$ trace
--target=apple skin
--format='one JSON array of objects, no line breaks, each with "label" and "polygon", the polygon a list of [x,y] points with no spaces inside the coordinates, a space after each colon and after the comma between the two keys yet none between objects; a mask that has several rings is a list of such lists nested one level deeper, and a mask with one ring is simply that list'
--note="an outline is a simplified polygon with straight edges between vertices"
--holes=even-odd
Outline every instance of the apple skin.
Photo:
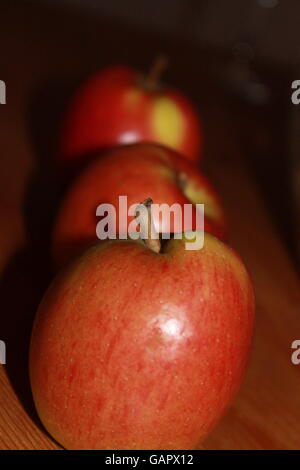
[{"label": "apple skin", "polygon": [[[226,239],[226,226],[223,210],[219,199],[211,184],[196,168],[193,164],[168,148],[154,144],[140,144],[122,146],[110,151],[96,159],[82,172],[69,189],[59,209],[54,226],[52,241],[52,252],[56,267],[61,266],[88,246],[97,241],[96,228],[100,218],[96,216],[96,207],[102,203],[109,203],[118,208],[120,195],[126,195],[128,199],[128,207],[133,204],[138,204],[150,196],[156,204],[166,203],[170,205],[177,203],[182,206],[186,203],[205,203],[205,230],[222,239]],[[158,233],[170,232],[166,228],[166,219],[154,221]],[[178,174],[185,174],[188,181],[185,189],[178,183]],[[176,230],[176,221],[171,220],[171,232],[181,232],[183,228]],[[126,227],[119,225],[117,219],[117,233],[127,233]],[[127,225],[133,220],[133,216],[127,218]],[[192,226],[184,228],[187,230],[196,228]]]},{"label": "apple skin", "polygon": [[196,111],[191,103],[177,91],[172,89],[149,89],[143,85],[138,72],[130,68],[122,66],[115,66],[106,68],[98,72],[83,84],[72,98],[63,121],[59,146],[60,161],[66,166],[72,165],[95,151],[110,148],[117,145],[145,141],[163,144],[176,150],[187,158],[194,161],[198,161],[202,147],[202,126]]},{"label": "apple skin", "polygon": [[242,262],[230,248],[213,236],[205,234],[204,248],[197,251],[186,251],[183,240],[168,240],[161,253],[154,253],[140,241],[120,240],[100,243],[89,249],[60,273],[48,290],[38,310],[33,329],[30,352],[30,374],[33,396],[41,420],[51,435],[67,449],[194,449],[219,420],[231,402],[242,380],[252,339],[254,312],[254,297],[251,282]]}]

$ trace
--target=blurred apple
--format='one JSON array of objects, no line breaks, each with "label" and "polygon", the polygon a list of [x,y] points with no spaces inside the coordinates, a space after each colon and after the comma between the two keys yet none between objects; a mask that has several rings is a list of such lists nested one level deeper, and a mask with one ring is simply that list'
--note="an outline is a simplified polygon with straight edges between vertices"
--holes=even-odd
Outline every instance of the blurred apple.
[{"label": "blurred apple", "polygon": [[80,87],[71,100],[70,104],[63,121],[59,150],[60,160],[67,165],[71,165],[95,151],[110,148],[119,144],[125,144],[143,141],[153,142],[165,145],[176,150],[187,158],[194,161],[198,161],[202,148],[202,127],[196,111],[187,98],[177,91],[159,84],[157,76],[160,63],[149,77],[143,77],[136,71],[130,68],[119,66],[111,67],[101,70],[89,79]]},{"label": "blurred apple", "polygon": [[[154,144],[134,144],[126,146],[121,146],[100,157],[91,163],[71,186],[64,199],[58,213],[54,228],[52,250],[56,265],[60,266],[89,245],[97,241],[96,228],[99,218],[95,217],[98,205],[105,203],[113,204],[118,214],[119,210],[119,196],[127,196],[128,206],[139,203],[150,196],[156,204],[178,204],[182,207],[187,203],[204,204],[205,223],[204,230],[213,234],[221,239],[225,239],[225,223],[223,210],[217,194],[207,179],[198,171],[194,165],[170,149]],[[156,229],[159,233],[183,231],[183,220],[175,215],[168,227],[169,218],[167,214],[156,218],[154,222]],[[127,233],[127,226],[135,216],[128,216],[125,221],[119,221],[118,216],[116,229],[117,233]],[[185,230],[197,228],[192,225],[184,226]]]}]

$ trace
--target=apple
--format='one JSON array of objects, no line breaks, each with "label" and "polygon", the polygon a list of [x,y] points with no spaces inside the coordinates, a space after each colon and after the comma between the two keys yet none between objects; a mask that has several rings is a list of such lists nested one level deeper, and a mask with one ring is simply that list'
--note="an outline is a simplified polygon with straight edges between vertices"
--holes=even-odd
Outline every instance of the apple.
[{"label": "apple", "polygon": [[[141,143],[122,146],[109,151],[95,160],[82,172],[69,189],[59,209],[53,232],[52,251],[56,266],[62,265],[89,245],[97,241],[96,228],[97,224],[96,209],[102,203],[113,204],[118,210],[119,206],[119,196],[127,195],[128,206],[139,203],[151,195],[156,204],[165,203],[171,205],[177,202],[181,206],[188,203],[199,204],[205,204],[204,210],[205,218],[205,230],[225,240],[226,232],[224,214],[218,196],[210,183],[196,168],[193,164],[166,147],[155,144],[145,144]],[[182,231],[182,229],[176,230],[177,223],[182,224],[182,220],[171,220],[172,225],[168,230],[166,216],[153,221],[159,233]],[[129,215],[126,219],[126,226],[117,223],[117,233],[127,233],[127,226],[134,217]],[[195,229],[193,225],[184,229]]]},{"label": "apple", "polygon": [[251,282],[243,264],[234,251],[212,235],[206,233],[203,249],[190,251],[186,249],[187,235],[180,239],[171,239],[153,249],[147,240],[112,240],[97,244],[89,249],[61,272],[50,287],[40,306],[35,320],[30,347],[30,376],[33,395],[38,414],[49,433],[67,449],[143,449],[194,449],[215,425],[228,407],[236,393],[243,377],[252,337],[254,313],[254,298]]},{"label": "apple", "polygon": [[158,63],[149,77],[142,77],[136,70],[123,66],[109,67],[101,70],[85,82],[74,95],[64,118],[60,137],[59,148],[60,161],[67,166],[86,158],[90,154],[101,149],[106,149],[117,145],[145,141],[159,143],[174,149],[190,160],[198,161],[202,147],[202,126],[196,111],[187,98],[177,91],[159,84],[156,78],[162,63]]}]

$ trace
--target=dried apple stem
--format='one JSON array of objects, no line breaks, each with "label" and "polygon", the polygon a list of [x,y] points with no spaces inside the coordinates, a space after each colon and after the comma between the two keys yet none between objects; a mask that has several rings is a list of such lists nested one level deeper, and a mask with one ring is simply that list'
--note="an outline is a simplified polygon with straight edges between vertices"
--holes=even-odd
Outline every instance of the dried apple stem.
[{"label": "dried apple stem", "polygon": [[[153,200],[150,198],[148,198],[139,205],[136,210],[139,214],[140,221],[142,232],[146,234],[146,236],[143,240],[147,247],[156,253],[159,253],[161,249],[161,243],[158,235],[155,229],[154,224],[152,219],[151,208],[152,203],[153,205]],[[140,210],[141,206],[148,210]]]},{"label": "dried apple stem", "polygon": [[168,60],[166,56],[162,55],[158,56],[151,68],[146,79],[149,83],[157,84],[162,74],[167,67],[168,65]]},{"label": "dried apple stem", "polygon": [[151,68],[148,74],[139,78],[139,82],[143,89],[152,92],[152,91],[156,91],[160,89],[160,78],[163,72],[167,67],[168,63],[168,60],[166,56],[160,55],[155,61]]},{"label": "dried apple stem", "polygon": [[177,179],[177,183],[180,188],[183,192],[185,191],[188,185],[188,179],[187,175],[183,172],[179,172],[181,173],[178,173],[176,179]]}]

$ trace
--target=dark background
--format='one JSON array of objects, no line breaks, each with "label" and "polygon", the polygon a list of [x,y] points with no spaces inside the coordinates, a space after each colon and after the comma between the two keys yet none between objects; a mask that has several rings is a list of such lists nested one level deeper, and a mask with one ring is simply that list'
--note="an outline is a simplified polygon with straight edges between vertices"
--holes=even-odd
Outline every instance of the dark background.
[{"label": "dark background", "polygon": [[111,20],[118,20],[147,31],[167,34],[174,37],[188,39],[202,46],[231,50],[241,42],[245,42],[253,48],[253,52],[257,59],[289,66],[299,64],[300,56],[299,28],[300,8],[298,0],[183,0],[146,1],[142,0],[114,0],[110,1],[100,0],[41,0],[49,5],[63,6],[74,9],[90,11],[94,15]]},{"label": "dark background", "polygon": [[[300,45],[299,35],[300,3],[296,0],[198,0],[131,1],[77,0],[42,0],[1,2],[1,10],[9,10],[11,22],[8,32],[2,23],[0,67],[3,80],[8,73],[8,92],[10,100],[15,99],[10,71],[15,67],[15,81],[19,80],[17,69],[26,58],[31,42],[35,48],[40,40],[51,46],[52,53],[60,48],[60,32],[65,26],[69,37],[63,39],[72,52],[63,57],[58,69],[44,79],[48,84],[43,83],[43,62],[48,58],[39,56],[40,63],[28,68],[28,78],[36,87],[33,98],[36,104],[37,113],[32,112],[35,104],[29,105],[32,120],[40,121],[42,129],[36,133],[35,139],[49,158],[55,151],[56,128],[64,106],[72,92],[80,82],[99,67],[113,63],[126,63],[146,71],[157,54],[162,53],[169,55],[170,66],[164,77],[170,84],[179,87],[197,103],[203,117],[204,126],[208,126],[210,107],[221,105],[232,111],[232,129],[241,148],[241,156],[249,165],[275,223],[294,261],[298,255],[298,218],[300,202],[299,139],[299,107],[291,105],[291,82],[299,77]],[[37,109],[42,100],[49,109],[41,124]],[[13,50],[15,31],[23,35],[23,52],[18,46]],[[206,139],[205,157],[211,158],[213,139]],[[43,23],[52,34],[43,33]],[[30,36],[30,23],[35,32]],[[46,152],[43,139],[48,139]],[[49,133],[45,137],[45,127]]]}]

